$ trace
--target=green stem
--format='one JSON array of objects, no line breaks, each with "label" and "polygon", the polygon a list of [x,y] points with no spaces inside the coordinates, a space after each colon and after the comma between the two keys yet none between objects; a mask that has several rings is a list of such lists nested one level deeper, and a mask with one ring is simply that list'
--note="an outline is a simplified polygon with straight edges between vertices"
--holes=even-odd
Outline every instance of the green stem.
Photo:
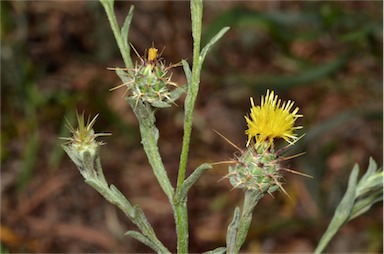
[{"label": "green stem", "polygon": [[[148,158],[148,160],[161,187],[167,196],[171,204],[173,204],[173,198],[174,190],[167,175],[167,174],[158,149],[158,145],[154,135],[152,132],[146,132],[142,130],[145,128],[140,128],[141,130],[142,142],[143,146]],[[156,127],[151,127],[154,128]]]},{"label": "green stem", "polygon": [[245,241],[252,219],[252,212],[254,208],[260,199],[264,196],[263,192],[257,190],[255,191],[247,191],[245,192],[245,196],[243,208],[239,224],[238,232],[237,233],[236,242],[235,253],[239,253],[240,250],[242,245]]},{"label": "green stem", "polygon": [[115,16],[113,8],[114,4],[114,0],[100,0],[100,1],[104,8],[106,13],[115,38],[123,59],[124,63],[127,68],[133,68],[133,64],[130,55],[130,51],[125,44],[122,36],[121,35],[120,29]]},{"label": "green stem", "polygon": [[[192,127],[194,107],[199,88],[201,67],[200,57],[202,17],[203,7],[202,0],[191,0],[190,6],[191,10],[193,45],[193,62],[191,83],[188,86],[188,91],[185,103],[184,133],[178,174],[177,189],[180,189],[185,179],[186,171]],[[175,204],[177,236],[178,237],[177,246],[178,253],[188,253],[188,240],[189,236],[188,231],[188,222],[187,201],[181,203]]]},{"label": "green stem", "polygon": [[191,7],[192,29],[192,34],[194,43],[193,54],[193,60],[192,75],[191,84],[188,84],[188,91],[185,102],[184,134],[183,139],[182,149],[180,161],[178,179],[177,186],[179,189],[185,179],[186,167],[188,156],[190,140],[192,128],[192,124],[194,107],[198,92],[199,88],[201,67],[200,58],[201,27],[202,25],[202,8],[203,8],[201,0],[191,0]]},{"label": "green stem", "polygon": [[136,104],[136,100],[128,100],[139,122],[140,131],[142,140],[141,142],[149,162],[158,181],[162,189],[167,196],[172,207],[174,202],[173,203],[174,190],[169,179],[160,155],[158,144],[159,135],[159,131],[155,125],[155,119],[154,112],[146,105],[140,102]]},{"label": "green stem", "polygon": [[178,240],[177,238],[177,247],[178,253],[188,253],[188,241],[189,237],[188,228],[188,217],[187,204],[186,199],[184,202],[180,203],[175,203],[174,209],[174,213],[177,233]]}]

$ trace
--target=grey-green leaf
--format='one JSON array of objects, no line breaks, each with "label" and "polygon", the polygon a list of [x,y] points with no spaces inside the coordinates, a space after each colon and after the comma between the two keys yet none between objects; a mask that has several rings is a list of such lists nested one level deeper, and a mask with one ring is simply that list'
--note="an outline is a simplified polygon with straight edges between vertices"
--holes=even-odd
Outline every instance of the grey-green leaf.
[{"label": "grey-green leaf", "polygon": [[184,85],[180,87],[178,87],[174,89],[170,92],[169,100],[170,102],[174,102],[176,100],[180,97],[182,93],[186,92],[185,89],[185,85]]},{"label": "grey-green leaf", "polygon": [[201,38],[202,24],[203,3],[203,1],[201,0],[193,0],[195,1],[190,1],[191,15],[192,27],[192,31],[193,41],[196,42],[200,43]]},{"label": "grey-green leaf", "polygon": [[130,49],[128,35],[129,29],[132,19],[134,10],[134,6],[132,4],[131,6],[127,16],[121,29],[121,35],[124,41],[124,45],[126,49],[129,53]]},{"label": "grey-green leaf", "polygon": [[208,163],[204,163],[197,168],[195,170],[183,183],[180,188],[176,194],[175,199],[176,202],[183,202],[183,201],[186,197],[188,192],[191,187],[207,169],[212,169],[212,165]]},{"label": "grey-green leaf", "polygon": [[144,213],[140,207],[136,205],[134,207],[134,214],[135,220],[138,226],[145,235],[154,236],[155,236],[154,230],[147,220]]},{"label": "grey-green leaf", "polygon": [[183,66],[183,67],[187,81],[187,85],[190,86],[191,84],[192,76],[192,72],[189,65],[187,61],[183,60],[181,61]]},{"label": "grey-green leaf", "polygon": [[226,252],[226,247],[219,247],[215,249],[210,251],[207,251],[201,254],[222,254]]},{"label": "grey-green leaf", "polygon": [[146,245],[155,251],[159,250],[158,249],[157,247],[150,239],[139,232],[131,230],[129,231],[127,231],[124,235],[130,236],[130,237],[134,238],[139,241]]},{"label": "grey-green leaf", "polygon": [[351,213],[355,200],[356,188],[357,180],[359,169],[358,165],[355,165],[349,178],[348,187],[346,192],[340,203],[337,208],[333,217],[326,231],[322,237],[314,253],[321,253],[325,248],[329,242],[339,229],[348,219]]},{"label": "grey-green leaf", "polygon": [[154,101],[150,103],[153,107],[158,108],[166,108],[171,106],[171,104],[165,101],[158,101],[154,100]]},{"label": "grey-green leaf", "polygon": [[200,64],[202,64],[208,52],[219,39],[229,30],[229,27],[224,27],[214,36],[206,46],[202,49],[200,57]]},{"label": "grey-green leaf", "polygon": [[126,214],[127,212],[131,219],[134,215],[133,207],[132,206],[125,196],[112,184],[110,186],[110,190],[117,202],[121,208]]},{"label": "grey-green leaf", "polygon": [[131,80],[131,79],[125,71],[121,69],[116,69],[116,73],[122,81],[124,83],[130,82]]},{"label": "grey-green leaf", "polygon": [[354,206],[352,210],[351,214],[348,220],[348,221],[352,220],[357,217],[368,211],[372,206],[374,204],[383,200],[383,192],[381,191],[376,192],[378,193],[374,193],[363,199],[357,201]]},{"label": "grey-green leaf", "polygon": [[227,231],[226,241],[227,249],[227,253],[230,254],[234,253],[236,248],[236,241],[238,229],[240,221],[240,211],[239,207],[236,207],[234,212],[234,216],[232,221],[229,225]]}]

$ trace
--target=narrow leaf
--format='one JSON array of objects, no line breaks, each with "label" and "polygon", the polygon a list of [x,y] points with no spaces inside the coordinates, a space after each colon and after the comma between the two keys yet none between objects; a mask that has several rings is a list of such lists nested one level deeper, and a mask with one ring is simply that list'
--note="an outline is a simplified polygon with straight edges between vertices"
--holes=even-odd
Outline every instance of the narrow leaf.
[{"label": "narrow leaf", "polygon": [[229,225],[227,231],[226,241],[227,249],[227,253],[230,254],[235,252],[236,246],[236,241],[237,235],[240,219],[240,211],[239,207],[236,207],[234,212],[234,216],[232,221]]},{"label": "narrow leaf", "polygon": [[103,5],[108,7],[109,8],[113,9],[114,4],[114,0],[100,0],[100,1]]},{"label": "narrow leaf", "polygon": [[208,163],[204,163],[197,168],[195,170],[183,183],[180,188],[177,192],[175,197],[175,201],[181,203],[186,197],[188,192],[191,187],[207,169],[212,169],[212,165]]},{"label": "narrow leaf", "polygon": [[202,64],[208,52],[219,39],[229,30],[229,27],[225,27],[221,29],[210,41],[202,50],[201,52],[200,61],[199,63]]},{"label": "narrow leaf", "polygon": [[112,199],[107,195],[107,191],[108,192],[106,187],[102,185],[96,180],[92,178],[91,178],[83,180],[86,182],[84,183],[86,183],[92,187],[98,192],[109,202],[113,204],[115,204],[113,199]]},{"label": "narrow leaf", "polygon": [[123,235],[126,235],[136,239],[137,240],[141,242],[152,249],[153,250],[159,253],[160,253],[157,247],[150,239],[139,232],[131,230],[129,231],[128,231]]},{"label": "narrow leaf", "polygon": [[134,8],[134,6],[132,5],[129,10],[128,15],[127,15],[122,28],[121,29],[121,35],[124,41],[124,46],[125,48],[129,53],[130,49],[128,35],[130,25],[132,20]]},{"label": "narrow leaf", "polygon": [[169,102],[173,102],[178,99],[181,95],[181,94],[186,92],[185,89],[185,85],[178,87],[171,91],[170,94],[169,98]]},{"label": "narrow leaf", "polygon": [[187,85],[190,86],[191,84],[192,76],[192,72],[189,65],[187,61],[183,60],[181,61],[183,66],[184,71],[187,81]]},{"label": "narrow leaf", "polygon": [[357,217],[363,214],[369,210],[372,206],[374,204],[383,200],[383,193],[384,192],[380,191],[365,198],[357,201],[354,206],[348,221],[352,220]]},{"label": "narrow leaf", "polygon": [[226,252],[226,247],[219,247],[215,249],[210,251],[207,251],[201,254],[222,254]]},{"label": "narrow leaf", "polygon": [[358,165],[355,165],[349,178],[348,187],[346,192],[340,203],[337,208],[333,217],[326,231],[323,235],[314,253],[321,253],[325,248],[336,233],[342,225],[346,222],[350,215],[353,206],[355,201],[356,187],[357,180],[359,169]]},{"label": "narrow leaf", "polygon": [[369,165],[367,171],[365,173],[361,178],[359,182],[361,183],[367,181],[368,178],[376,172],[378,168],[377,164],[373,158],[371,157],[370,156]]},{"label": "narrow leaf", "polygon": [[70,147],[66,145],[63,145],[61,146],[63,149],[74,163],[78,168],[81,173],[82,173],[83,169],[82,163],[78,157],[78,156],[75,155]]},{"label": "narrow leaf", "polygon": [[156,108],[166,108],[171,107],[171,104],[165,101],[155,101],[151,102],[151,105]]},{"label": "narrow leaf", "polygon": [[101,163],[100,154],[99,152],[100,148],[99,146],[97,149],[95,161],[95,165],[98,179],[106,185],[107,185],[107,184],[103,171]]},{"label": "narrow leaf", "polygon": [[119,205],[123,209],[125,213],[129,213],[126,215],[129,215],[130,218],[133,218],[134,214],[133,208],[132,206],[125,196],[112,184],[111,183],[110,188],[111,192],[114,196]]},{"label": "narrow leaf", "polygon": [[203,3],[202,0],[192,0],[194,1],[190,1],[191,14],[192,28],[192,32],[193,40],[195,43],[198,42],[200,44],[201,37],[202,23]]},{"label": "narrow leaf", "polygon": [[258,189],[254,190],[249,190],[245,191],[244,203],[240,220],[238,227],[238,229],[236,241],[236,246],[235,253],[239,253],[240,250],[243,244],[244,243],[250,227],[252,219],[252,213],[254,208],[260,199],[264,196],[264,192]]},{"label": "narrow leaf", "polygon": [[139,206],[135,205],[134,208],[135,221],[137,224],[137,225],[145,235],[152,237],[155,237],[155,233],[152,227],[147,220],[143,211]]}]

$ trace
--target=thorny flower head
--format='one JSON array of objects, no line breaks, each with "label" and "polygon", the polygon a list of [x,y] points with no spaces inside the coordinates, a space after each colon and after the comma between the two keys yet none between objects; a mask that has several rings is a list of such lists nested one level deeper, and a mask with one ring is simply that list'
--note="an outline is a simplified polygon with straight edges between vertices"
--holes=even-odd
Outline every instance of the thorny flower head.
[{"label": "thorny flower head", "polygon": [[[309,177],[308,175],[283,167],[280,162],[301,155],[300,154],[285,158],[280,156],[283,149],[275,151],[274,146],[274,139],[281,138],[285,140],[290,144],[295,143],[299,138],[294,134],[294,130],[302,128],[301,126],[294,126],[296,119],[303,116],[298,114],[299,107],[292,110],[294,102],[290,101],[286,102],[282,102],[274,92],[267,91],[266,95],[261,98],[261,106],[255,106],[253,99],[251,97],[251,112],[249,116],[244,116],[249,127],[245,132],[248,136],[247,149],[244,151],[226,139],[231,144],[240,151],[241,155],[236,157],[229,167],[229,172],[225,177],[229,179],[233,187],[245,190],[258,192],[262,194],[271,193],[279,189],[288,196],[282,185],[283,178],[282,171],[286,171],[297,174]],[[252,146],[248,146],[252,139],[256,143]]]},{"label": "thorny flower head", "polygon": [[84,163],[86,154],[93,160],[96,156],[99,148],[104,143],[96,141],[96,138],[100,136],[105,136],[112,135],[109,133],[95,133],[93,129],[94,124],[98,115],[95,116],[91,121],[89,116],[88,119],[85,123],[84,114],[79,115],[77,112],[76,116],[77,116],[78,127],[75,129],[68,121],[68,127],[72,134],[72,137],[62,137],[62,139],[69,141],[63,145],[64,149],[75,164],[80,168],[82,168]]},{"label": "thorny flower head", "polygon": [[[168,107],[181,95],[182,91],[177,84],[171,81],[172,74],[168,74],[170,69],[178,65],[178,64],[166,66],[158,55],[158,49],[151,47],[148,51],[147,57],[140,57],[136,51],[141,63],[136,63],[135,67],[130,69],[126,69],[126,75],[128,79],[123,81],[124,83],[111,89],[112,90],[122,87],[126,87],[126,93],[129,92],[128,97],[136,100],[136,106],[139,101],[142,101],[148,103],[154,107]],[[114,70],[123,70],[118,68]]]},{"label": "thorny flower head", "polygon": [[303,116],[298,114],[299,108],[297,107],[291,112],[294,102],[290,100],[287,102],[282,102],[274,92],[267,90],[266,95],[261,97],[261,106],[255,106],[254,103],[253,98],[250,99],[251,103],[251,111],[249,117],[245,116],[248,128],[245,132],[248,136],[247,147],[249,144],[253,137],[257,145],[258,145],[264,142],[268,142],[269,146],[273,144],[274,139],[278,138],[282,138],[286,141],[291,144],[295,143],[299,139],[296,134],[293,134],[294,130],[301,129],[303,126],[294,126],[296,119]]}]

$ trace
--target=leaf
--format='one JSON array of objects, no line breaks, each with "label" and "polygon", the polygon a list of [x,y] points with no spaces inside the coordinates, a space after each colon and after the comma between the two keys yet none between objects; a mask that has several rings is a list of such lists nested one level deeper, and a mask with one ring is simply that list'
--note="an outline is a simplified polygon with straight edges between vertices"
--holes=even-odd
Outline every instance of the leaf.
[{"label": "leaf", "polygon": [[226,247],[219,247],[215,249],[210,251],[207,251],[201,254],[222,254],[226,252]]},{"label": "leaf", "polygon": [[101,184],[99,180],[97,179],[91,178],[89,178],[84,180],[85,182],[86,183],[92,187],[98,192],[109,202],[113,204],[116,204],[114,199],[109,195],[109,190],[107,185]]},{"label": "leaf", "polygon": [[382,191],[378,191],[377,193],[369,195],[369,196],[363,199],[357,201],[354,206],[348,221],[352,220],[357,217],[368,211],[372,206],[374,204],[383,200],[383,193]]},{"label": "leaf", "polygon": [[114,0],[100,0],[100,1],[103,5],[108,7],[112,9],[113,9],[114,4]]},{"label": "leaf", "polygon": [[158,108],[167,108],[171,106],[171,104],[165,101],[158,101],[156,100],[150,103],[153,107]]},{"label": "leaf", "polygon": [[229,225],[227,231],[226,241],[227,249],[227,253],[230,254],[234,253],[236,248],[236,241],[238,229],[240,221],[240,211],[239,207],[236,207],[234,212],[234,216],[232,221]]},{"label": "leaf", "polygon": [[63,149],[74,163],[80,172],[81,174],[83,170],[83,168],[82,163],[78,157],[69,146],[65,145],[62,145],[62,147]]},{"label": "leaf", "polygon": [[183,183],[180,188],[177,192],[175,196],[175,202],[179,202],[179,203],[183,202],[187,195],[189,190],[192,186],[206,170],[211,169],[212,169],[212,165],[208,163],[204,163],[197,168],[195,170]]},{"label": "leaf", "polygon": [[132,4],[131,6],[127,16],[121,29],[121,35],[124,41],[124,46],[129,53],[130,51],[130,49],[128,35],[129,29],[132,19],[134,10],[134,6]]},{"label": "leaf", "polygon": [[96,153],[96,157],[94,162],[96,169],[96,171],[98,179],[106,185],[108,185],[104,175],[101,163],[100,154],[100,146],[95,149],[97,149]]},{"label": "leaf", "polygon": [[134,216],[134,211],[132,206],[125,196],[112,184],[110,186],[110,190],[114,197],[117,202],[121,208],[130,218],[131,220]]},{"label": "leaf", "polygon": [[180,87],[178,87],[174,89],[170,92],[169,100],[167,101],[172,102],[173,102],[178,99],[181,95],[181,94],[186,92],[185,89],[185,85],[184,85]]},{"label": "leaf", "polygon": [[361,178],[359,182],[364,182],[368,180],[368,178],[376,172],[378,168],[377,163],[373,159],[371,156],[369,160],[369,165],[367,170],[363,176]]},{"label": "leaf", "polygon": [[184,71],[187,81],[187,85],[190,86],[191,84],[192,77],[192,73],[190,68],[188,62],[184,60],[181,61],[183,66]]},{"label": "leaf", "polygon": [[147,220],[143,211],[140,206],[135,205],[134,208],[134,217],[138,227],[140,228],[143,233],[144,234],[150,237],[156,237],[155,233],[152,227]]},{"label": "leaf", "polygon": [[221,29],[210,41],[202,50],[201,52],[199,64],[202,65],[207,53],[220,38],[230,29],[229,27],[225,27]]},{"label": "leaf", "polygon": [[369,210],[373,204],[383,200],[383,173],[382,168],[378,169],[377,163],[371,158],[370,159],[369,165],[366,173],[362,176],[357,185],[356,196],[356,201],[350,216],[349,221],[359,216]]},{"label": "leaf", "polygon": [[150,239],[139,232],[131,230],[129,230],[123,235],[126,235],[136,239],[137,240],[141,242],[155,251],[159,252],[157,247]]},{"label": "leaf", "polygon": [[91,155],[91,154],[89,151],[85,151],[83,154],[83,158],[82,162],[84,166],[86,171],[88,172],[90,177],[95,178],[93,177],[97,177],[97,172],[95,168],[95,157]]},{"label": "leaf", "polygon": [[343,224],[347,221],[350,215],[355,201],[356,187],[357,180],[359,169],[358,165],[356,164],[353,169],[350,175],[347,190],[345,194],[337,208],[333,217],[326,231],[323,235],[314,253],[321,253],[327,245],[332,238]]},{"label": "leaf", "polygon": [[203,8],[203,4],[202,0],[195,0],[190,2],[191,15],[192,27],[192,31],[193,41],[196,42],[200,43],[202,26],[202,18]]},{"label": "leaf", "polygon": [[131,81],[131,79],[124,70],[120,69],[116,69],[116,73],[122,81],[123,83],[127,83]]}]

